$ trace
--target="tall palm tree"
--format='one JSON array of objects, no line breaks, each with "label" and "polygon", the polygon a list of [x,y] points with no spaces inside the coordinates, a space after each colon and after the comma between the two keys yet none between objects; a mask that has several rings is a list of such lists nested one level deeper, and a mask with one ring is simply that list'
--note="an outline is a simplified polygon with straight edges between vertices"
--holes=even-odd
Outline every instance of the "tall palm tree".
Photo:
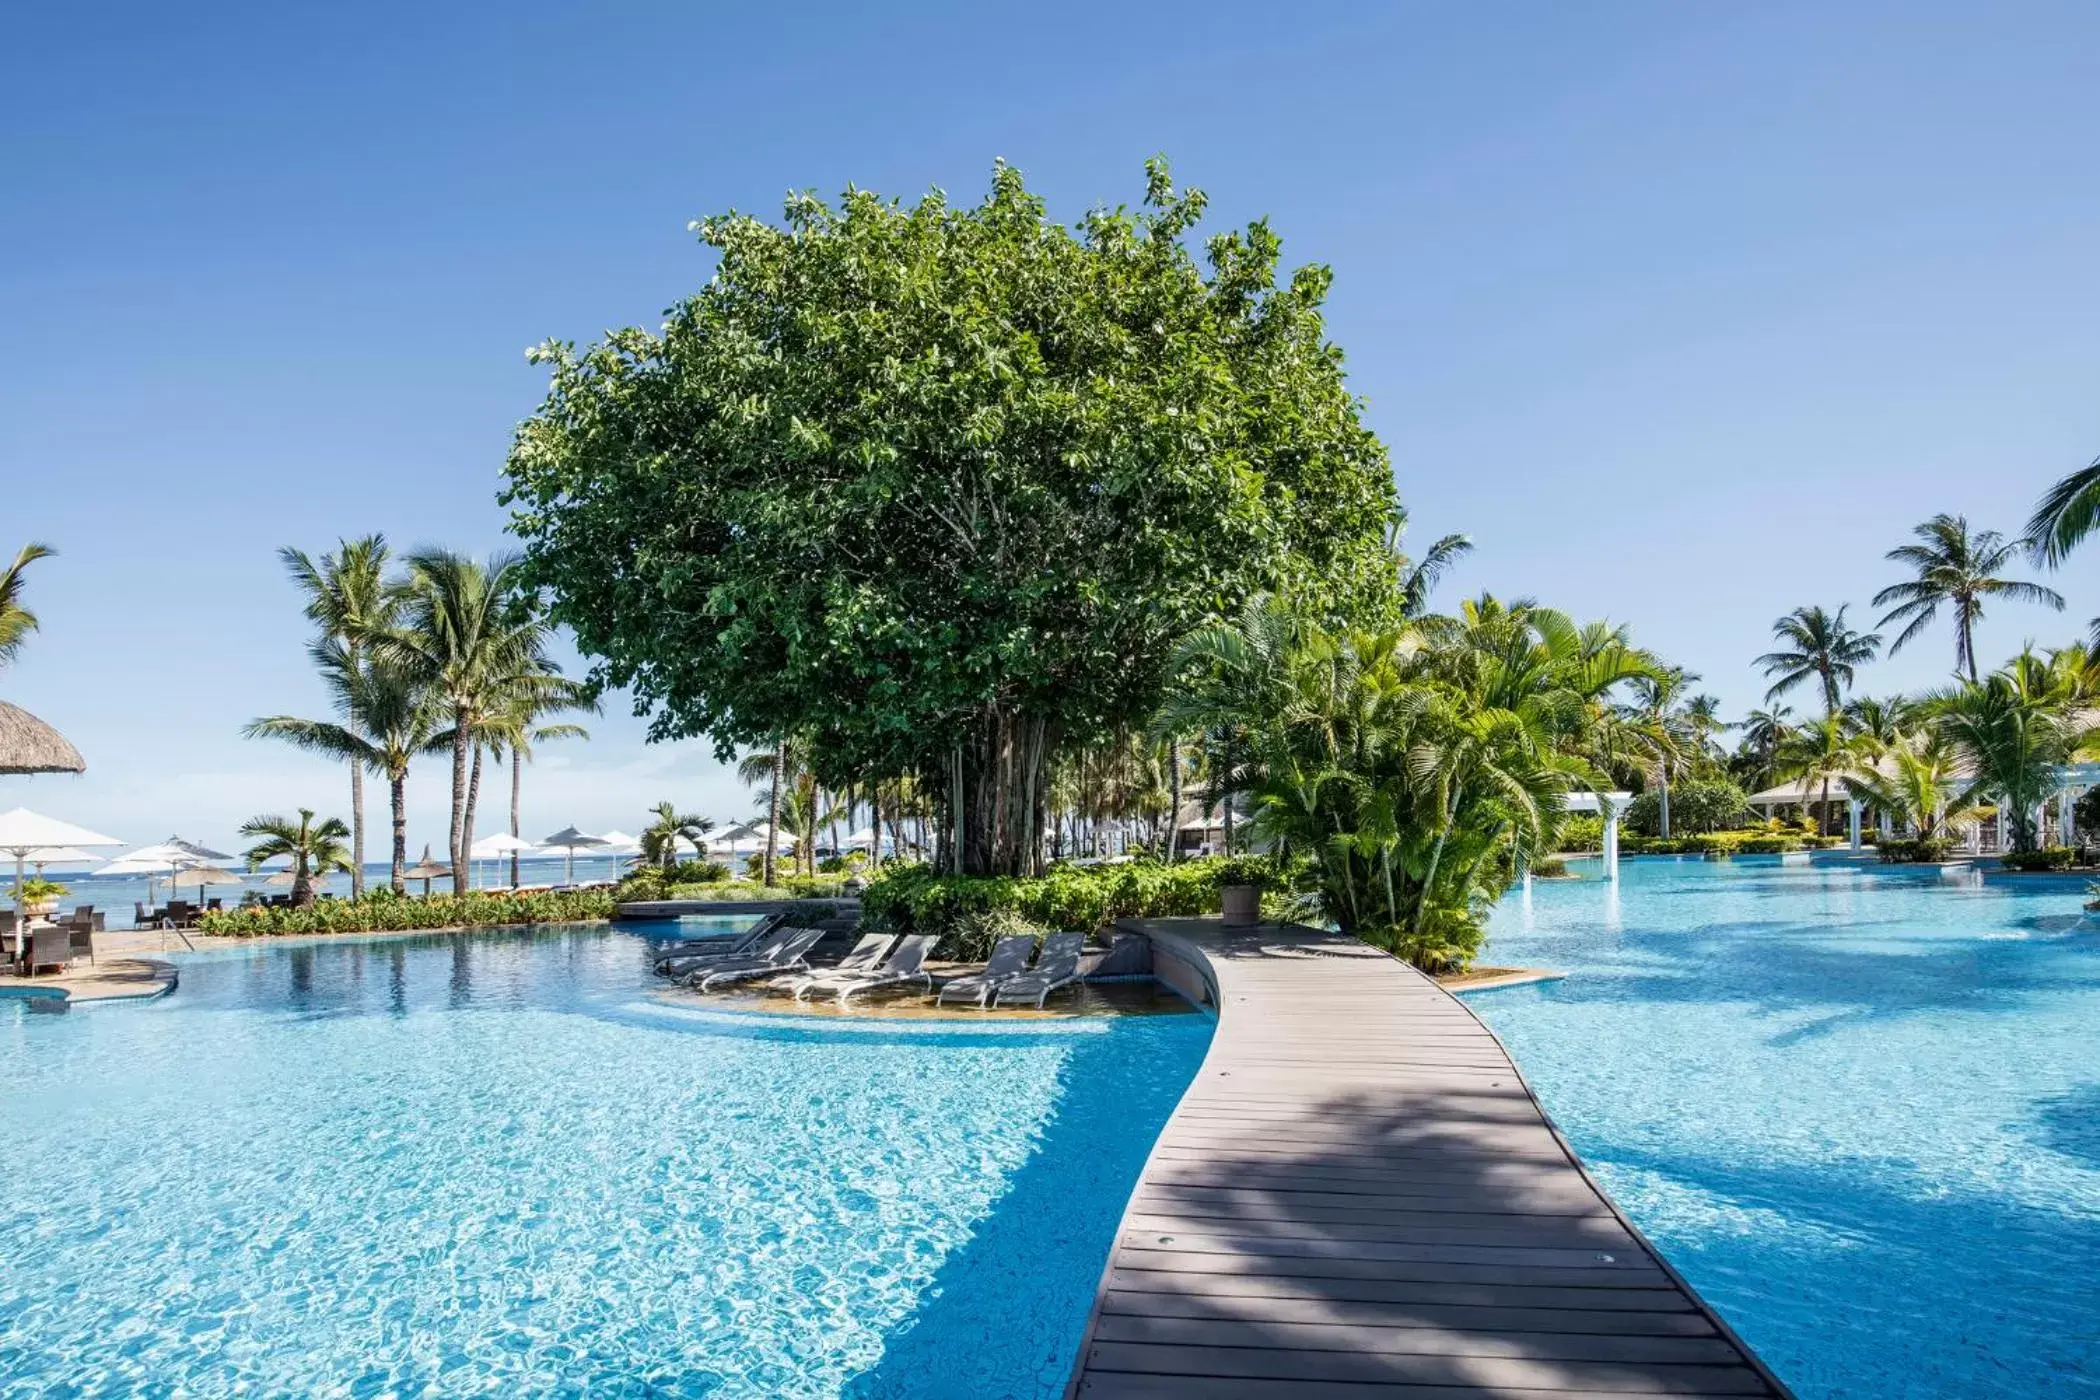
[{"label": "tall palm tree", "polygon": [[[543,670],[530,669],[508,679],[501,709],[483,724],[481,737],[495,756],[509,755],[510,774],[509,835],[521,838],[521,793],[523,765],[531,760],[535,744],[590,736],[586,727],[573,723],[540,724],[542,716],[563,711],[597,712],[599,707],[588,686],[562,676],[551,665]],[[511,883],[514,888],[520,883],[519,852],[511,853]]]},{"label": "tall palm tree", "polygon": [[638,838],[642,857],[668,871],[678,862],[677,846],[680,840],[692,845],[697,853],[704,850],[703,841],[714,825],[709,819],[697,815],[680,813],[672,802],[664,800],[651,809],[655,820],[645,828]]},{"label": "tall palm tree", "polygon": [[1659,833],[1664,840],[1670,838],[1670,769],[1696,748],[1697,738],[1681,710],[1686,690],[1698,677],[1679,668],[1669,667],[1635,678],[1629,683],[1633,702],[1621,708],[1631,722],[1628,729],[1638,747],[1651,762],[1657,780]]},{"label": "tall palm tree", "polygon": [[1791,707],[1779,703],[1768,710],[1753,710],[1741,721],[1732,726],[1741,730],[1743,737],[1738,753],[1737,767],[1744,767],[1747,759],[1747,771],[1755,777],[1750,787],[1761,787],[1772,774],[1779,747],[1795,732]]},{"label": "tall palm tree", "polygon": [[[362,667],[374,641],[393,626],[398,612],[397,596],[385,578],[390,552],[382,534],[339,540],[337,549],[316,559],[294,547],[281,548],[278,555],[305,599],[304,614],[320,631],[311,651],[319,665],[339,664],[354,672]],[[365,840],[363,778],[365,763],[350,756],[352,856],[352,898],[362,895]]]},{"label": "tall palm tree", "polygon": [[1766,693],[1769,702],[1811,678],[1819,679],[1827,716],[1835,716],[1841,707],[1842,692],[1854,683],[1856,668],[1876,658],[1881,639],[1877,633],[1861,633],[1845,623],[1846,605],[1841,605],[1833,614],[1818,606],[1801,607],[1775,621],[1772,632],[1783,647],[1758,657],[1755,663],[1776,680]]},{"label": "tall palm tree", "polygon": [[1971,534],[1966,518],[1942,513],[1913,529],[1918,542],[1891,550],[1885,558],[1909,566],[1917,577],[1881,590],[1873,599],[1874,606],[1890,608],[1878,625],[1905,624],[1888,649],[1892,656],[1934,621],[1942,604],[1951,607],[1955,629],[1956,655],[1955,674],[1977,681],[1973,633],[1989,597],[2044,604],[2061,612],[2065,604],[2061,595],[2041,584],[1999,577],[1999,573],[2021,548],[2021,542],[2005,540],[1998,532],[1986,530]]},{"label": "tall palm tree", "polygon": [[378,659],[353,668],[345,654],[329,645],[318,649],[329,661],[322,673],[334,692],[342,722],[318,721],[282,715],[259,718],[244,728],[244,736],[280,738],[302,749],[350,762],[383,776],[388,784],[391,825],[391,887],[396,894],[405,893],[406,843],[405,784],[412,758],[452,748],[451,730],[442,728],[440,713],[427,690],[401,665]]},{"label": "tall palm tree", "polygon": [[1831,792],[1833,782],[1851,782],[1871,761],[1862,742],[1847,730],[1839,713],[1830,713],[1818,721],[1795,730],[1782,744],[1775,755],[1775,771],[1783,779],[1801,779],[1805,786],[1820,784],[1818,828],[1824,834],[1829,835]]},{"label": "tall palm tree", "polygon": [[24,572],[29,564],[55,555],[55,549],[39,543],[29,543],[22,547],[11,564],[0,575],[0,667],[11,663],[19,653],[29,633],[37,630],[40,624],[36,614],[22,604]]},{"label": "tall palm tree", "polygon": [[478,739],[507,704],[517,677],[553,669],[544,652],[550,628],[536,598],[526,586],[519,557],[499,554],[484,564],[448,550],[424,550],[408,556],[408,580],[403,592],[404,621],[383,639],[387,652],[436,695],[452,728],[452,770],[449,850],[456,893],[467,889],[473,794],[469,789],[470,759],[478,755]]},{"label": "tall palm tree", "polygon": [[316,823],[312,809],[299,808],[297,822],[275,815],[256,816],[243,824],[239,834],[255,840],[245,854],[251,873],[268,860],[284,857],[292,859],[294,878],[291,897],[294,907],[310,907],[315,901],[313,881],[334,871],[350,869],[351,855],[345,843],[350,831],[340,818],[328,818]]},{"label": "tall palm tree", "polygon": [[1881,769],[1864,769],[1849,780],[1857,793],[1887,818],[1907,824],[1919,839],[1933,840],[1974,823],[1979,811],[1975,786],[1964,782],[1964,766],[1959,762],[1954,747],[1938,732],[1926,731],[1903,735],[1881,752]]}]

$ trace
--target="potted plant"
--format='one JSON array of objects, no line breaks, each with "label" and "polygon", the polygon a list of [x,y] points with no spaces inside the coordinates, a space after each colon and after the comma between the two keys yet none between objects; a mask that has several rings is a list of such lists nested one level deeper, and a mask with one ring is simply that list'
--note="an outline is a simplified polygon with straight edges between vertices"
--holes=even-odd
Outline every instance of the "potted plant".
[{"label": "potted plant", "polygon": [[1220,897],[1221,923],[1228,927],[1250,927],[1261,923],[1261,895],[1275,881],[1272,865],[1266,858],[1250,856],[1230,857],[1222,862],[1217,875]]},{"label": "potted plant", "polygon": [[68,887],[41,877],[32,877],[23,881],[17,890],[17,896],[26,913],[31,916],[47,916],[56,912],[61,899],[69,893]]}]

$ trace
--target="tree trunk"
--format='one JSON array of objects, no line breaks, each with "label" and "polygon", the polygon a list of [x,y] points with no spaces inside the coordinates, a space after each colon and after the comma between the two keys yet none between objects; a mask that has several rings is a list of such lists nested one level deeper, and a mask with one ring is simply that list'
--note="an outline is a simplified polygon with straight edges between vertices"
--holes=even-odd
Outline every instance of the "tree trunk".
[{"label": "tree trunk", "polygon": [[[514,744],[511,753],[512,762],[509,834],[515,839],[520,839],[520,795],[523,757],[521,748]],[[513,849],[510,864],[510,883],[513,890],[521,883],[519,853]]]},{"label": "tree trunk", "polygon": [[391,864],[390,887],[396,895],[405,894],[404,872],[406,865],[405,770],[389,776],[389,791],[391,826]]},{"label": "tree trunk", "polygon": [[775,745],[770,782],[768,828],[762,866],[762,884],[772,888],[775,884],[779,821],[781,812],[781,788],[788,749],[787,741],[783,739]]},{"label": "tree trunk", "polygon": [[363,781],[363,766],[360,760],[353,758],[351,764],[352,847],[351,894],[353,900],[363,897],[364,889],[365,833]]},{"label": "tree trunk", "polygon": [[946,868],[960,874],[1025,876],[1040,873],[1043,864],[1044,832],[1049,817],[1047,771],[1059,735],[1049,720],[995,707],[979,713],[969,723],[949,756],[943,828],[951,849]]},{"label": "tree trunk", "polygon": [[452,772],[449,852],[452,866],[455,893],[464,894],[467,888],[461,839],[465,812],[468,768],[468,751],[470,744],[468,717],[463,707],[454,710],[455,725],[452,748]]},{"label": "tree trunk", "polygon": [[[481,746],[477,744],[474,749],[468,791],[461,836],[461,857],[463,861],[469,856],[473,844],[483,757]],[[455,875],[460,874],[460,867],[455,865]]]},{"label": "tree trunk", "polygon": [[1670,800],[1667,761],[1660,762],[1658,771],[1659,777],[1658,789],[1659,801],[1659,833],[1661,839],[1668,840],[1671,834]]}]

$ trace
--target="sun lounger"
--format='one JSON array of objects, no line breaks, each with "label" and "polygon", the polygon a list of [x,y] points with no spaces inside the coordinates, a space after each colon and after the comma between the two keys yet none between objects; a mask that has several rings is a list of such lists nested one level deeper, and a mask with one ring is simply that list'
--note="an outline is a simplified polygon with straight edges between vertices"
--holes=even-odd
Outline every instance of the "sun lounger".
[{"label": "sun lounger", "polygon": [[1079,980],[1079,963],[1086,937],[1084,933],[1063,932],[1050,935],[1045,941],[1035,968],[1005,981],[993,992],[992,1005],[997,1006],[1021,1002],[1032,998],[1038,1010],[1043,1006],[1049,994]]},{"label": "sun lounger", "polygon": [[775,913],[763,916],[747,928],[732,936],[695,940],[682,940],[661,945],[655,951],[655,970],[662,975],[679,976],[706,961],[749,956],[758,952],[766,939],[776,936],[785,923],[785,915]]},{"label": "sun lounger", "polygon": [[805,955],[824,937],[823,930],[786,927],[778,931],[783,936],[777,941],[769,940],[764,953],[708,966],[689,972],[684,979],[686,985],[705,991],[744,980],[806,968]]},{"label": "sun lounger", "polygon": [[950,994],[973,998],[981,1008],[985,1006],[991,994],[1004,982],[1025,971],[1036,948],[1036,938],[1028,933],[1001,938],[993,948],[986,964],[981,970],[953,978],[942,985],[936,999],[936,1005],[942,1004]]},{"label": "sun lounger", "polygon": [[922,982],[928,991],[932,990],[932,978],[923,965],[939,940],[939,935],[927,934],[905,935],[881,964],[864,971],[831,974],[814,978],[796,992],[797,1000],[815,992],[832,993],[843,1006],[853,994],[914,981]]},{"label": "sun lounger", "polygon": [[816,979],[845,973],[867,971],[879,965],[895,944],[897,935],[889,933],[869,933],[862,935],[853,948],[835,966],[818,971],[798,973],[776,978],[769,985],[770,989],[797,992],[802,985]]}]

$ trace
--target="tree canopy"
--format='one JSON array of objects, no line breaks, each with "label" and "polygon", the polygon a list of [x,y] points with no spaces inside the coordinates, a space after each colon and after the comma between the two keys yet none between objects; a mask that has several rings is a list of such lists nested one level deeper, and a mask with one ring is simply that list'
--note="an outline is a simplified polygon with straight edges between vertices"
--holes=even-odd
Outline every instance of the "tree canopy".
[{"label": "tree canopy", "polygon": [[783,228],[734,212],[695,225],[720,262],[707,286],[669,311],[661,330],[621,329],[585,350],[553,342],[534,352],[553,372],[547,401],[520,429],[507,467],[514,529],[602,685],[631,687],[657,738],[709,735],[721,754],[800,733],[844,776],[921,773],[948,804],[961,792],[966,870],[1015,870],[1039,858],[1045,766],[1064,744],[1143,724],[1157,706],[1178,640],[1236,615],[1248,597],[1276,592],[1314,616],[1368,622],[1398,611],[1394,560],[1383,541],[1397,508],[1385,449],[1363,423],[1321,319],[1331,274],[1315,265],[1280,274],[1281,241],[1264,221],[1208,239],[1201,262],[1188,246],[1206,201],[1153,162],[1142,210],[1095,210],[1073,230],[1052,222],[1016,171],[1001,164],[981,205],[958,210],[936,191],[910,207],[850,189],[836,207],[805,193],[788,199]]}]

